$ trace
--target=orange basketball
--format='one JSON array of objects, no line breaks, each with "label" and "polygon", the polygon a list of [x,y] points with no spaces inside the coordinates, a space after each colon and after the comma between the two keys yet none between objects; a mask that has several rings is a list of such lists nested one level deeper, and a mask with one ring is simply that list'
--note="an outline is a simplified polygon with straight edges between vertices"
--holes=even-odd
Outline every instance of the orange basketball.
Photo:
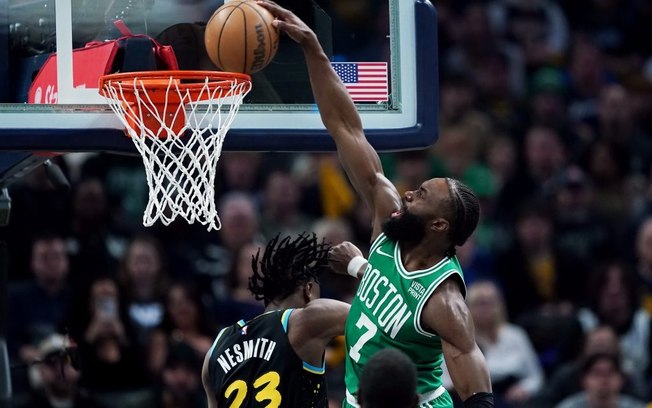
[{"label": "orange basketball", "polygon": [[250,0],[237,0],[227,2],[215,11],[207,24],[205,34],[205,44],[208,55],[214,64],[223,71],[245,73],[250,74],[261,70],[270,63],[277,51],[279,42],[279,34],[277,28],[272,25],[274,18],[269,11]]}]

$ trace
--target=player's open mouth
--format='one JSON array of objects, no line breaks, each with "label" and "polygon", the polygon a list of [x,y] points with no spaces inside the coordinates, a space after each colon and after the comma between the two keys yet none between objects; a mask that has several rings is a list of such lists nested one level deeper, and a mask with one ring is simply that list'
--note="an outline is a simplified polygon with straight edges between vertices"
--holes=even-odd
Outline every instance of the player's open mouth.
[{"label": "player's open mouth", "polygon": [[397,217],[403,214],[403,210],[400,210],[393,212],[391,215],[392,218]]}]

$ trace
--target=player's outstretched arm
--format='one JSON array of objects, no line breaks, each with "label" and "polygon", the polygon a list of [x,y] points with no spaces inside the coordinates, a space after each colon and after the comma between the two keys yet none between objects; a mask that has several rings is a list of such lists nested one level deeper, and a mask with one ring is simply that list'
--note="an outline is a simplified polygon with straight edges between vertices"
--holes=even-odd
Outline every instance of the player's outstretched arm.
[{"label": "player's outstretched arm", "polygon": [[489,374],[486,361],[475,340],[475,332],[472,318],[460,290],[460,283],[452,278],[448,278],[435,291],[426,304],[422,317],[422,323],[441,337],[443,354],[455,389],[467,408],[478,408],[493,407],[493,399]]},{"label": "player's outstretched arm", "polygon": [[215,397],[211,387],[209,375],[209,371],[208,366],[209,368],[210,357],[211,353],[209,352],[206,356],[202,368],[202,382],[206,396],[207,400],[207,408],[218,408],[218,404]]},{"label": "player's outstretched arm", "polygon": [[374,216],[374,232],[372,240],[380,233],[382,220],[400,208],[401,201],[398,192],[391,182],[384,176],[379,157],[365,137],[360,117],[350,96],[344,85],[333,69],[314,32],[293,13],[268,0],[257,2],[267,8],[277,19],[274,24],[301,45],[305,56],[313,92],[324,125],[336,143],[341,162],[354,187]]},{"label": "player's outstretched arm", "polygon": [[295,310],[290,317],[288,327],[288,336],[293,347],[298,356],[309,363],[318,366],[328,343],[334,338],[344,334],[344,326],[351,306],[347,303],[331,299],[322,298],[310,301],[304,308]]}]

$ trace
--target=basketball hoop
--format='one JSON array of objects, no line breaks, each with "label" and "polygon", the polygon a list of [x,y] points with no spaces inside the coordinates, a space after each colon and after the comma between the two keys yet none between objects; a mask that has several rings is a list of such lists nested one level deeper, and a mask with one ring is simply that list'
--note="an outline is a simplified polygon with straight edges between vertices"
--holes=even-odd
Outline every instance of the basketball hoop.
[{"label": "basketball hoop", "polygon": [[125,127],[125,132],[131,139],[143,159],[149,190],[149,199],[143,218],[143,224],[151,227],[158,219],[167,226],[179,215],[191,223],[197,222],[208,226],[208,231],[221,228],[215,201],[215,173],[225,137],[245,96],[251,90],[251,79],[249,75],[236,73],[205,71],[147,71],[112,74],[101,76],[98,89]]}]

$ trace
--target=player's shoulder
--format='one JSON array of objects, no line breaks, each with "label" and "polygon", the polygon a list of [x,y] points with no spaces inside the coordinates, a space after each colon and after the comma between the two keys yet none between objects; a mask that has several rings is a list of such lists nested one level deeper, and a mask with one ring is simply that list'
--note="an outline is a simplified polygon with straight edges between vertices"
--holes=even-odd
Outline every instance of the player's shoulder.
[{"label": "player's shoulder", "polygon": [[289,326],[295,333],[300,332],[308,337],[319,336],[332,330],[333,325],[343,325],[350,308],[350,304],[338,300],[323,298],[310,301],[307,305],[302,308],[294,309],[289,319]]},{"label": "player's shoulder", "polygon": [[435,289],[430,297],[427,301],[426,308],[429,309],[434,308],[439,310],[457,308],[461,302],[466,305],[464,297],[465,292],[464,285],[458,274],[452,274],[443,280]]},{"label": "player's shoulder", "polygon": [[316,299],[308,303],[303,309],[304,310],[314,314],[319,313],[323,313],[330,314],[336,312],[345,312],[347,313],[350,308],[350,304],[343,301],[334,299],[326,298],[319,298],[321,299]]},{"label": "player's shoulder", "polygon": [[433,292],[433,296],[438,295],[457,297],[460,296],[464,299],[466,292],[466,286],[462,276],[457,269],[452,269],[436,278],[435,282],[437,286],[435,288]]}]

